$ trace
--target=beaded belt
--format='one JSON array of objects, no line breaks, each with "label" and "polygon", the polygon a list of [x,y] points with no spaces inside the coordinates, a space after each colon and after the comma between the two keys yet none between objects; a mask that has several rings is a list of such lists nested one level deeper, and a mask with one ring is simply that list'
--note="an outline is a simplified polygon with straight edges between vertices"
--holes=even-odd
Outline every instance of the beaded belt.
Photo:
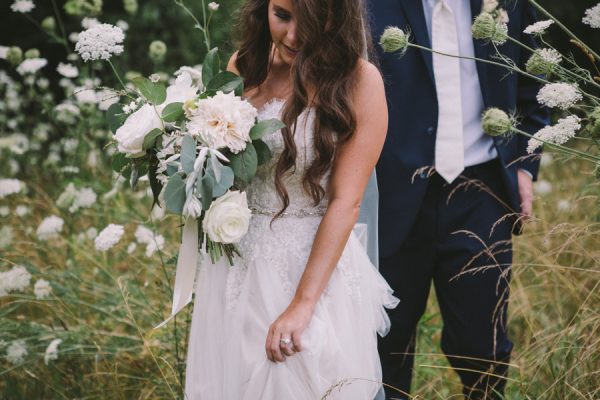
[{"label": "beaded belt", "polygon": [[[325,215],[326,209],[325,207],[320,207],[316,208],[305,209],[291,210],[286,210],[280,217],[321,217]],[[257,215],[269,216],[273,217],[278,214],[279,210],[275,209],[260,208],[255,206],[250,206],[251,213]]]}]

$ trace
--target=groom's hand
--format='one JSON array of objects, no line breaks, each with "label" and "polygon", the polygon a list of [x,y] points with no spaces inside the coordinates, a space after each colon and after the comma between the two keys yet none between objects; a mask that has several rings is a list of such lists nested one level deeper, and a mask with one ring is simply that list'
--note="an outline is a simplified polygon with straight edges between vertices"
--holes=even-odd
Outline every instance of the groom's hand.
[{"label": "groom's hand", "polygon": [[533,183],[531,175],[524,171],[520,169],[518,172],[518,188],[520,197],[520,201],[521,213],[525,218],[525,220],[529,219],[532,215],[533,191]]}]

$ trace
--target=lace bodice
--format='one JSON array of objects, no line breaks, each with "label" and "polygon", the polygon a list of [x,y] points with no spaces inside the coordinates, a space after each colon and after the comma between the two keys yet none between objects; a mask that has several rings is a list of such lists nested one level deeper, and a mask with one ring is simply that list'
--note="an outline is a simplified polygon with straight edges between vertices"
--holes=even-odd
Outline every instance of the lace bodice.
[{"label": "lace bodice", "polygon": [[[327,198],[323,199],[319,205],[315,206],[312,198],[303,188],[302,182],[303,174],[306,169],[315,158],[313,145],[314,109],[308,108],[298,117],[297,127],[294,139],[297,147],[296,173],[290,173],[283,179],[290,198],[290,204],[284,215],[302,216],[307,215],[323,215],[327,205]],[[275,165],[284,148],[284,142],[280,130],[262,138],[271,149],[272,157],[268,163],[259,167],[256,176],[246,188],[249,205],[255,214],[274,215],[282,208],[282,204],[276,191],[274,181],[274,171]],[[285,100],[275,99],[268,102],[258,110],[258,119],[263,120],[281,117],[281,113]],[[322,184],[326,187],[328,173],[323,178]]]}]

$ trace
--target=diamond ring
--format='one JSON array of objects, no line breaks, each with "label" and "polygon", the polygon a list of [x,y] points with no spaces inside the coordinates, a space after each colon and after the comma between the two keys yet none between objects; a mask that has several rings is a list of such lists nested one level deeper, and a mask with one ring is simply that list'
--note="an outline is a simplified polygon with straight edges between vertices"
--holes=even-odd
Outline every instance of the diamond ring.
[{"label": "diamond ring", "polygon": [[280,341],[280,343],[286,346],[290,345],[292,342],[293,341],[289,338],[281,338]]}]

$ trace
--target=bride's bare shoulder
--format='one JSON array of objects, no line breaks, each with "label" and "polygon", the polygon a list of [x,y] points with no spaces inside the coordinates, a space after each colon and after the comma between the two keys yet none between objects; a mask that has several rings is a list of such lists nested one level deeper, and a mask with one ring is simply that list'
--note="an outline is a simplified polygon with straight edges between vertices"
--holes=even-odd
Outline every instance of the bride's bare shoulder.
[{"label": "bride's bare shoulder", "polygon": [[381,73],[377,67],[368,61],[361,59],[357,67],[357,85],[355,91],[355,106],[357,110],[363,110],[370,108],[364,106],[371,103],[378,99],[385,99],[385,92],[383,79]]}]

